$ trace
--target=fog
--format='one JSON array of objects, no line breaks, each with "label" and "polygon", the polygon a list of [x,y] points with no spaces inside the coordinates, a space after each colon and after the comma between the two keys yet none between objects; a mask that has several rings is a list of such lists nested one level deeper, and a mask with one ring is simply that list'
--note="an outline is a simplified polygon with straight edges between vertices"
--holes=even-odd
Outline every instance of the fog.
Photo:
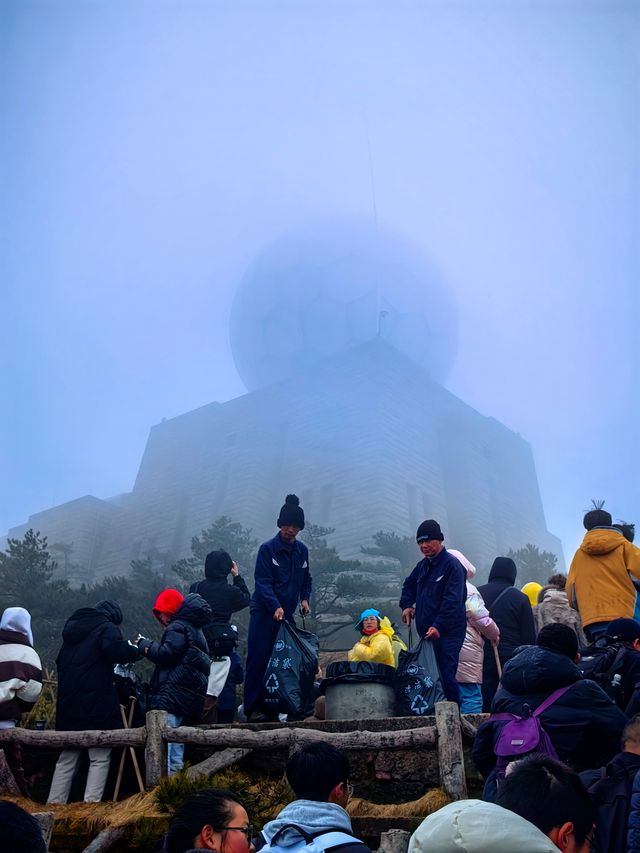
[{"label": "fog", "polygon": [[561,537],[569,558],[581,536],[581,517],[593,498],[604,499],[614,518],[640,522],[636,432],[639,389],[638,309],[640,161],[640,6],[633,0],[414,2],[104,2],[3,0],[0,6],[0,105],[2,189],[0,268],[3,304],[0,533],[27,520],[29,514],[85,494],[107,497],[131,489],[150,427],[164,418],[245,393],[228,344],[232,298],[245,271],[265,245],[308,221],[348,216],[387,227],[418,245],[439,269],[457,307],[458,349],[445,386],[464,401],[523,435],[533,447],[548,528]]}]

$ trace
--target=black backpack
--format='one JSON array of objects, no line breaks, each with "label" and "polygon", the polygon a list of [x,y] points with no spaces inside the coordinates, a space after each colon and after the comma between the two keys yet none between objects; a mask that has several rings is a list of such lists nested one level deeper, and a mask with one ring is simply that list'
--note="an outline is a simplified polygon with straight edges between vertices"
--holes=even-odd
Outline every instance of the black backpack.
[{"label": "black backpack", "polygon": [[602,637],[582,651],[580,661],[578,665],[583,677],[597,683],[619,708],[624,709],[631,697],[624,695],[624,689],[622,681],[622,673],[628,649],[622,644],[613,642]]},{"label": "black backpack", "polygon": [[635,774],[619,769],[616,773],[611,765],[601,768],[599,777],[586,788],[594,804],[597,848],[602,853],[627,853],[627,832],[632,790]]}]

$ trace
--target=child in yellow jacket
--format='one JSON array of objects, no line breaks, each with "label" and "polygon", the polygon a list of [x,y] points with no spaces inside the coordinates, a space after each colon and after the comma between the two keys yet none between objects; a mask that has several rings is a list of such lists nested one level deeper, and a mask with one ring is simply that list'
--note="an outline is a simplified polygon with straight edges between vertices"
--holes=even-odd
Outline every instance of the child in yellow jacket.
[{"label": "child in yellow jacket", "polygon": [[382,617],[376,609],[371,608],[363,611],[358,622],[355,627],[360,630],[362,636],[349,652],[348,661],[369,661],[392,666],[396,666],[391,640],[394,634],[393,628],[388,618]]}]

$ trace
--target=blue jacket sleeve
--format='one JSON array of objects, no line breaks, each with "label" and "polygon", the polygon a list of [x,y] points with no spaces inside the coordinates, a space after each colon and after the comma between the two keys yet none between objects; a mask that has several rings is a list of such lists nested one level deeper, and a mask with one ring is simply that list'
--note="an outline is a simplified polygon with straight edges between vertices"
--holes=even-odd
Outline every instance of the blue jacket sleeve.
[{"label": "blue jacket sleeve", "polygon": [[399,604],[400,608],[404,610],[409,607],[413,607],[416,603],[417,583],[419,571],[422,561],[419,561],[410,574],[404,581],[401,593]]},{"label": "blue jacket sleeve", "polygon": [[[462,622],[461,614],[465,613],[466,587],[466,581],[463,566],[451,563],[447,566],[443,580],[445,586],[441,603],[437,615],[432,621],[432,625],[443,635],[450,631],[452,626]],[[463,624],[466,625],[466,613]]]},{"label": "blue jacket sleeve", "polygon": [[140,641],[138,648],[142,651],[147,648],[146,656],[152,661],[162,668],[166,668],[174,666],[181,662],[185,654],[188,644],[186,635],[183,629],[177,626],[172,628],[170,625],[165,632],[160,642],[153,641],[145,639]]},{"label": "blue jacket sleeve", "polygon": [[306,565],[304,572],[301,588],[300,597],[300,601],[304,600],[309,601],[312,593],[312,577],[310,573],[308,551],[305,559]]},{"label": "blue jacket sleeve", "polygon": [[273,585],[273,571],[271,557],[264,543],[259,549],[256,561],[255,574],[254,580],[255,586],[254,596],[257,602],[272,614],[282,606],[274,592]]}]

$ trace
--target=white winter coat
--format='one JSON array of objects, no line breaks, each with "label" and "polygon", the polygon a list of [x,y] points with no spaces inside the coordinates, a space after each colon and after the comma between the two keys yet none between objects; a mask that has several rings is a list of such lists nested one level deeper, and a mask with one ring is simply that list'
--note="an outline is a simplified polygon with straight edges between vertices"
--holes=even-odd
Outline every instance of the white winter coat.
[{"label": "white winter coat", "polygon": [[558,849],[545,834],[522,817],[495,804],[471,799],[452,803],[427,816],[411,837],[407,853],[558,853]]},{"label": "white winter coat", "polygon": [[484,638],[490,641],[498,641],[500,635],[499,628],[491,617],[477,588],[470,582],[476,572],[475,566],[460,552],[452,549],[448,549],[450,554],[454,555],[467,571],[466,593],[467,597],[465,606],[467,622],[464,641],[460,652],[456,680],[461,683],[481,684],[483,676],[484,644]]}]

